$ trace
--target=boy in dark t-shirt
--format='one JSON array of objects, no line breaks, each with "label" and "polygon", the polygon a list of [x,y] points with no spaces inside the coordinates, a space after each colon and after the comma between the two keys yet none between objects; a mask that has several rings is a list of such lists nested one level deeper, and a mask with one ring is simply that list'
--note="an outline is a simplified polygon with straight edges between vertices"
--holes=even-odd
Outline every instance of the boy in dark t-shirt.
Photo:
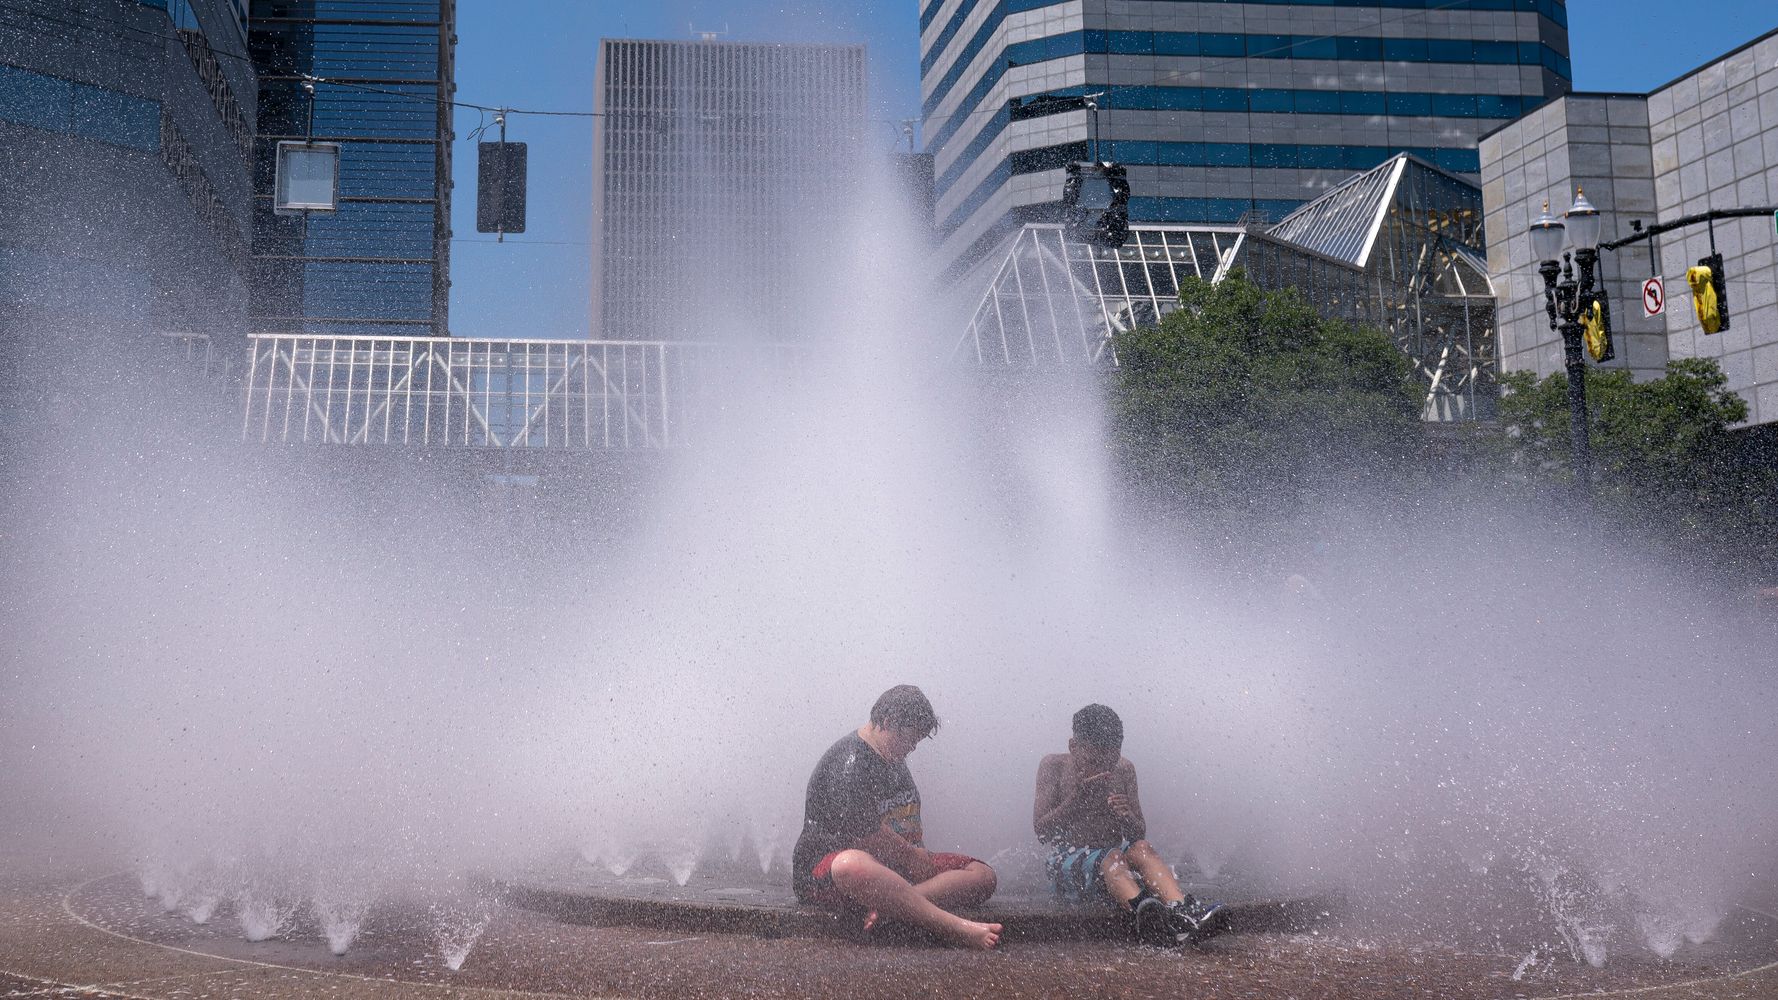
[{"label": "boy in dark t-shirt", "polygon": [[971,921],[950,912],[944,907],[978,905],[991,897],[997,882],[991,867],[967,855],[928,852],[924,847],[919,794],[904,759],[938,728],[930,702],[917,687],[902,684],[885,692],[872,707],[868,723],[837,741],[821,758],[808,782],[804,826],[794,849],[792,886],[799,900],[836,909],[855,907],[864,911],[867,931],[879,915],[925,928],[958,945],[987,950],[998,942],[1002,925]]},{"label": "boy in dark t-shirt", "polygon": [[1037,775],[1033,825],[1040,840],[1052,847],[1047,869],[1058,897],[1077,902],[1107,902],[1129,914],[1138,937],[1153,944],[1196,943],[1228,929],[1229,912],[1222,904],[1184,894],[1173,873],[1146,840],[1147,828],[1139,797],[1134,765],[1121,755],[1123,725],[1115,710],[1093,703],[1074,714],[1068,752],[1044,756]]}]

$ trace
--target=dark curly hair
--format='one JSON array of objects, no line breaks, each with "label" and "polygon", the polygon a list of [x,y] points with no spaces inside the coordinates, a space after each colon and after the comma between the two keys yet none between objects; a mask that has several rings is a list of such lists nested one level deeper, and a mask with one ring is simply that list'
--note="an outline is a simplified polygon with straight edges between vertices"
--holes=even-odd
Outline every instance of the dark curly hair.
[{"label": "dark curly hair", "polygon": [[1121,748],[1124,737],[1124,728],[1121,719],[1114,710],[1101,704],[1094,703],[1085,706],[1072,716],[1072,728],[1074,737],[1094,746],[1108,750]]},{"label": "dark curly hair", "polygon": [[917,686],[904,684],[890,688],[879,697],[871,709],[869,719],[870,723],[880,729],[895,728],[916,729],[922,731],[922,738],[932,735],[940,726],[931,703]]}]

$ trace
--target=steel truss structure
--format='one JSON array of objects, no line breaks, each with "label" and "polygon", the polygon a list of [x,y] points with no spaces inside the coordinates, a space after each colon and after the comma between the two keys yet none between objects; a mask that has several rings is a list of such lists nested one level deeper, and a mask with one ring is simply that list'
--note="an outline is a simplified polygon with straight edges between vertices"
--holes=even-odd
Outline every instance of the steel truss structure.
[{"label": "steel truss structure", "polygon": [[1017,231],[951,355],[981,365],[1116,365],[1115,336],[1154,322],[1179,306],[1179,285],[1186,277],[1219,282],[1237,268],[1263,288],[1295,288],[1326,314],[1379,327],[1409,356],[1426,391],[1423,419],[1442,422],[1490,418],[1497,400],[1495,297],[1483,255],[1480,191],[1463,180],[1404,153],[1343,183],[1272,226],[1135,225],[1125,246],[1109,250],[1072,240],[1059,225],[1031,224]]},{"label": "steel truss structure", "polygon": [[1113,336],[1156,321],[1177,305],[1181,277],[1219,281],[1246,233],[1238,227],[1133,228],[1126,246],[1109,250],[1069,238],[1063,226],[1034,224],[1021,228],[952,353],[953,360],[972,359],[979,364],[1116,364]]},{"label": "steel truss structure", "polygon": [[408,337],[361,337],[263,334],[251,336],[244,390],[243,440],[251,442],[430,447],[610,450],[671,449],[691,444],[705,431],[704,417],[717,411],[704,404],[733,389],[741,371],[795,369],[796,349],[772,344],[741,346],[698,342],[522,340]]}]

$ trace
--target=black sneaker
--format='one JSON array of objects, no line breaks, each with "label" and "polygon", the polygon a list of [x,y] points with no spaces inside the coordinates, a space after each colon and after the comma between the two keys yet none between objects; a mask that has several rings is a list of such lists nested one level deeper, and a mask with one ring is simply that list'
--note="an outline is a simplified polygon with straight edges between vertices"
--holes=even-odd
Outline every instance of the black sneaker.
[{"label": "black sneaker", "polygon": [[1145,894],[1134,900],[1132,914],[1135,936],[1140,943],[1156,947],[1174,947],[1178,941],[1171,908],[1157,897]]},{"label": "black sneaker", "polygon": [[1166,909],[1169,924],[1179,944],[1196,944],[1228,931],[1230,927],[1230,912],[1227,906],[1218,902],[1203,900],[1188,894],[1180,902],[1169,905]]}]

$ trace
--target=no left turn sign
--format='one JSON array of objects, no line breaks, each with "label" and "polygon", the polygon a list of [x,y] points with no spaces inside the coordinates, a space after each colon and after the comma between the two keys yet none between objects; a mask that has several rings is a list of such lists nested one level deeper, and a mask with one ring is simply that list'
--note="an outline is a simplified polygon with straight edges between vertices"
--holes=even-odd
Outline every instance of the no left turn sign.
[{"label": "no left turn sign", "polygon": [[1642,303],[1645,316],[1652,317],[1663,313],[1665,304],[1664,285],[1661,277],[1651,277],[1642,284]]}]

